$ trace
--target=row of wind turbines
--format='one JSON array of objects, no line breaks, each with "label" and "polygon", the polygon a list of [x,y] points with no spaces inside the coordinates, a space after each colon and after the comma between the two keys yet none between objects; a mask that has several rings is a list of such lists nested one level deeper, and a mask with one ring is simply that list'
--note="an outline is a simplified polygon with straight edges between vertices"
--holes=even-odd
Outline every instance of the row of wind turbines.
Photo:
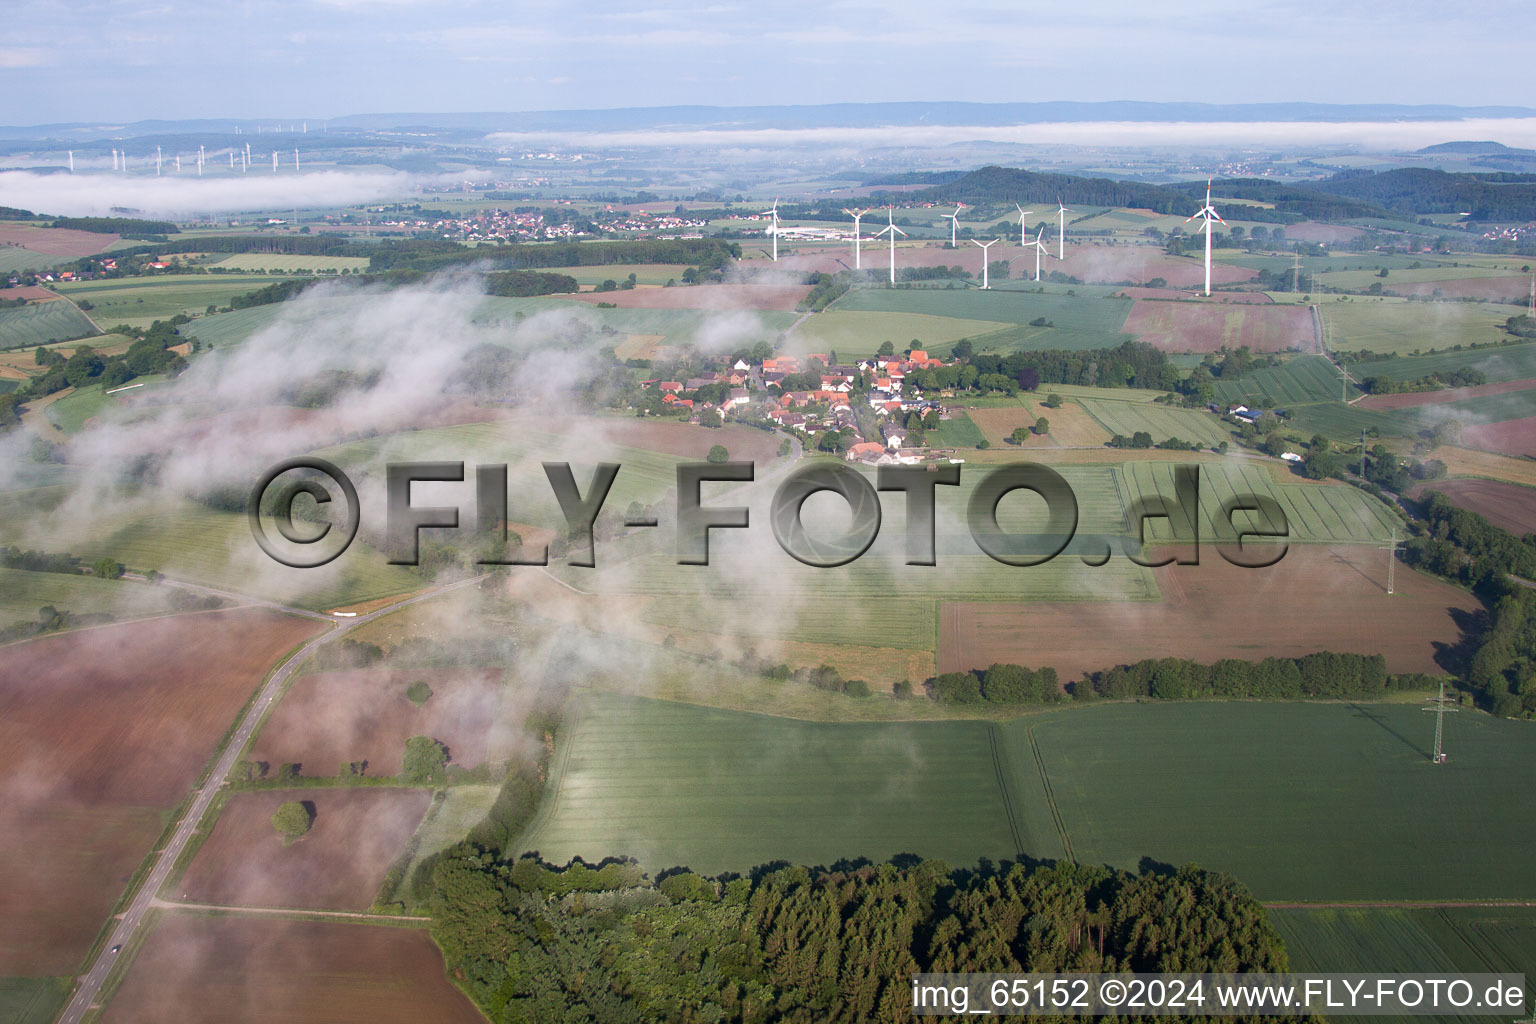
[{"label": "row of wind turbines", "polygon": [[[1026,217],[1034,211],[1026,211],[1016,203],[1020,216],[1020,244],[1022,248],[1035,250],[1035,281],[1041,279],[1041,253],[1050,254],[1043,240],[1044,224],[1041,225],[1034,240],[1030,241],[1027,236]],[[898,235],[906,237],[908,233],[894,224],[894,211],[892,206],[887,206],[888,226],[875,233],[872,238],[889,237],[889,281],[895,285],[895,243]],[[862,269],[862,248],[861,219],[876,208],[858,210],[845,208],[843,212],[853,218],[854,224],[852,253],[854,258],[854,270]],[[776,198],[772,207],[761,215],[771,218],[767,231],[772,243],[771,260],[778,261],[778,237],[782,233]],[[971,238],[971,243],[983,249],[982,289],[990,289],[987,250],[1002,239],[996,238],[984,243]],[[1065,260],[1064,235],[1065,214],[1073,211],[1063,205],[1058,197],[1059,237],[1059,254],[1056,258]],[[957,247],[958,212],[965,207],[959,203],[956,212],[944,216],[951,221],[951,247]]]},{"label": "row of wind turbines", "polygon": [[[248,171],[252,160],[250,143],[246,143],[242,148],[232,148],[228,151],[229,165],[232,171],[237,168],[243,172]],[[126,173],[128,169],[128,152],[113,148],[111,152],[114,172]],[[196,168],[198,176],[202,176],[207,156],[204,146],[199,145],[196,157]],[[156,176],[162,176],[164,160],[161,146],[157,145],[155,149],[154,164]],[[274,149],[271,154],[271,170],[276,173],[279,168],[279,152]],[[296,146],[293,150],[293,166],[295,171],[301,171],[300,152]],[[72,175],[75,170],[73,151],[67,153],[68,170]],[[177,154],[172,157],[176,173],[181,171],[181,156]]]},{"label": "row of wind turbines", "polygon": [[[1199,218],[1205,235],[1205,296],[1211,295],[1212,235],[1212,221],[1227,225],[1211,204],[1212,179],[1208,178],[1207,194],[1202,208],[1185,220],[1185,224]],[[1016,202],[1020,218],[1020,247],[1026,250],[1033,249],[1035,253],[1035,281],[1041,281],[1041,256],[1049,254],[1048,246],[1043,242],[1043,233],[1047,225],[1042,222],[1033,241],[1027,235],[1027,217],[1035,212],[1025,210]],[[875,233],[873,239],[889,235],[889,280],[892,285],[896,284],[895,245],[898,234],[906,238],[907,233],[895,225],[893,206],[887,205],[888,226]],[[860,226],[863,217],[878,208],[858,209],[843,208],[843,212],[853,219],[852,251],[855,270],[862,269],[861,256],[863,239]],[[771,209],[762,213],[771,219],[767,231],[772,241],[771,260],[778,261],[778,238],[781,232],[776,198]],[[1053,258],[1065,261],[1065,214],[1072,211],[1058,198],[1058,252]],[[988,249],[1002,239],[995,238],[987,242],[969,240],[983,250],[981,289],[990,289]],[[951,221],[951,248],[957,247],[958,216],[965,204],[957,204],[956,212],[942,216]]]}]

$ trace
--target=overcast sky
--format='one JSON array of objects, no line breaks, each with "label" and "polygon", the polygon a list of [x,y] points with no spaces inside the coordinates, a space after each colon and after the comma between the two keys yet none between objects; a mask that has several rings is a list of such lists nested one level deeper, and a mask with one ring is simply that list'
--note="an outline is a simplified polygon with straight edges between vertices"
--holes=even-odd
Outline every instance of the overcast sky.
[{"label": "overcast sky", "polygon": [[779,4],[720,2],[454,2],[450,0],[145,0],[8,0],[0,23],[0,82],[9,101],[0,121],[13,124],[202,116],[319,118],[366,112],[495,111],[686,104],[741,105],[897,100],[1035,101],[1039,100],[1290,101],[1530,105],[1536,101],[1528,71],[1536,8],[1529,0],[1340,0],[1239,4],[1209,0],[1031,3],[804,0]]}]

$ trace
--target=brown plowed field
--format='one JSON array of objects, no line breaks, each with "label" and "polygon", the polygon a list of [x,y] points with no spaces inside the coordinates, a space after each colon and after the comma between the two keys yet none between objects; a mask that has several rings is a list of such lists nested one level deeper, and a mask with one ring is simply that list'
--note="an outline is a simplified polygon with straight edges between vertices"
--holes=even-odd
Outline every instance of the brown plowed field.
[{"label": "brown plowed field", "polygon": [[606,292],[586,292],[556,296],[592,304],[610,302],[621,308],[676,309],[719,311],[749,310],[756,311],[780,310],[791,311],[809,294],[810,286],[793,285],[789,286],[738,284],[721,284],[671,287],[638,287],[634,289]]},{"label": "brown plowed field", "polygon": [[586,420],[581,425],[588,427],[594,422],[605,424],[608,439],[616,444],[703,461],[714,444],[726,446],[732,460],[754,462],[760,470],[776,457],[782,439],[774,434],[737,423],[730,423],[716,429],[673,420],[652,418],[632,419]]},{"label": "brown plowed field", "polygon": [[1470,478],[1435,481],[1415,489],[1415,497],[1428,490],[1440,491],[1455,504],[1483,516],[1493,524],[1518,536],[1536,532],[1536,489],[1498,481]]},{"label": "brown plowed field", "polygon": [[22,298],[35,302],[60,300],[61,296],[40,286],[17,286],[13,287],[0,288],[0,299],[11,300]]},{"label": "brown plowed field", "polygon": [[1310,310],[1303,306],[1238,304],[1220,305],[1201,302],[1174,302],[1137,300],[1121,329],[1165,352],[1216,352],[1224,345],[1233,349],[1245,345],[1255,352],[1279,352],[1293,347],[1314,352],[1316,341]]},{"label": "brown plowed field", "polygon": [[1208,544],[1197,566],[1165,566],[1154,571],[1164,599],[1158,602],[946,603],[940,606],[940,672],[982,668],[999,661],[1057,669],[1065,683],[1089,672],[1152,657],[1181,657],[1209,663],[1222,658],[1258,659],[1269,656],[1298,656],[1321,650],[1384,654],[1391,672],[1439,672],[1434,659],[1439,644],[1455,644],[1460,633],[1451,612],[1476,610],[1480,605],[1466,592],[1398,565],[1395,595],[1385,595],[1386,552],[1368,546],[1293,546],[1277,566],[1246,570],[1229,564]]},{"label": "brown plowed field", "polygon": [[1030,435],[1023,448],[1075,447],[1085,445],[1101,445],[1110,440],[1110,434],[1075,401],[1066,401],[1057,409],[1046,408],[1038,395],[1032,398],[1028,407],[1001,407],[967,410],[967,414],[994,447],[1014,448],[1010,440],[1013,430],[1019,427],[1032,427],[1039,416],[1049,419],[1051,430],[1048,436]]},{"label": "brown plowed field", "polygon": [[49,255],[77,258],[102,252],[119,239],[117,234],[104,234],[68,229],[48,228],[24,224],[0,224],[0,245],[19,245],[33,251]]},{"label": "brown plowed field", "polygon": [[1416,282],[1409,284],[1384,285],[1384,291],[1388,294],[1433,296],[1438,292],[1441,297],[1485,299],[1523,306],[1528,302],[1530,280],[1529,276],[1503,276]]},{"label": "brown plowed field", "polygon": [[[243,793],[230,800],[177,888],[177,895],[189,901],[225,905],[363,911],[370,906],[393,859],[398,856],[429,806],[430,794],[424,790],[385,788],[337,788]],[[313,827],[297,841],[285,846],[270,820],[280,803],[291,800],[313,804]]]},{"label": "brown plowed field", "polygon": [[1463,432],[1463,443],[1468,446],[1503,454],[1536,457],[1536,416],[1532,416],[1465,428]]},{"label": "brown plowed field", "polygon": [[112,1024],[212,1021],[232,1024],[485,1024],[480,1012],[447,979],[441,954],[425,931],[340,922],[241,916],[216,917],[176,912],[159,920],[101,1019]]},{"label": "brown plowed field", "polygon": [[[405,741],[413,735],[429,735],[447,745],[453,762],[467,768],[511,755],[517,737],[513,727],[499,721],[502,671],[491,669],[446,669],[390,670],[367,669],[302,675],[295,680],[253,744],[250,758],[268,762],[274,771],[282,763],[298,763],[304,776],[335,776],[343,762],[368,761],[368,775],[386,776],[400,773]],[[432,688],[433,696],[419,709],[405,697],[406,688],[415,680],[423,680]]]},{"label": "brown plowed field", "polygon": [[241,609],[170,617],[67,633],[6,647],[0,655],[0,923],[0,975],[59,975],[73,972],[129,877],[162,829],[161,814],[177,804],[193,784],[227,727],[280,655],[315,632],[319,623],[263,610]]},{"label": "brown plowed field", "polygon": [[1536,389],[1536,377],[1521,380],[1502,382],[1484,385],[1427,392],[1368,396],[1356,403],[1359,407],[1376,410],[1384,410],[1408,408],[1445,403],[1506,393]]}]

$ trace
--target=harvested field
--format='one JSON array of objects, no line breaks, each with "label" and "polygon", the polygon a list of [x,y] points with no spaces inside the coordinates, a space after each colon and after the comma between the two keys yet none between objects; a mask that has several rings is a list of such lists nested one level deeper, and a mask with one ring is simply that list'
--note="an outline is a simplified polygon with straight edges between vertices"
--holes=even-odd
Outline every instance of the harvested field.
[{"label": "harvested field", "polygon": [[1443,646],[1456,644],[1460,631],[1453,615],[1481,607],[1466,591],[1399,566],[1394,596],[1385,595],[1386,560],[1383,551],[1364,546],[1293,546],[1278,564],[1261,570],[1232,567],[1208,544],[1197,566],[1170,565],[1153,570],[1164,599],[1159,602],[985,603],[951,602],[940,605],[940,672],[984,668],[997,661],[1058,668],[1064,683],[1089,672],[1152,657],[1181,657],[1206,662],[1227,658],[1255,659],[1270,656],[1297,656],[1321,650],[1384,654],[1393,672],[1441,672],[1434,657]]},{"label": "harvested field", "polygon": [[[454,762],[466,768],[511,756],[516,740],[516,726],[498,720],[503,672],[499,669],[372,669],[305,674],[295,680],[255,740],[250,757],[272,764],[298,763],[304,775],[333,776],[343,762],[368,761],[368,776],[398,775],[407,738],[427,734],[447,745]],[[418,708],[404,696],[407,686],[420,679],[431,687],[433,696]]]},{"label": "harvested field", "polygon": [[991,408],[968,410],[968,415],[994,447],[1003,445],[1016,427],[1032,427],[1038,417],[1046,417],[1050,423],[1050,434],[1045,437],[1031,437],[1025,447],[1070,447],[1102,445],[1110,439],[1110,434],[1075,401],[1066,400],[1060,408],[1051,409],[1044,406],[1041,395],[1031,396],[1028,406]]},{"label": "harvested field", "polygon": [[0,246],[22,246],[34,252],[74,259],[103,252],[120,237],[115,234],[105,234],[69,229],[50,228],[25,224],[0,224]]},{"label": "harvested field", "polygon": [[809,292],[810,286],[780,286],[737,284],[720,284],[671,287],[638,287],[634,289],[605,292],[584,292],[560,297],[588,303],[610,302],[621,308],[678,309],[721,311],[746,310],[794,310]]},{"label": "harvested field", "polygon": [[122,984],[103,1012],[102,1022],[125,1024],[208,1019],[210,1008],[218,1007],[217,1020],[226,1024],[412,1024],[427,1020],[447,1024],[485,1024],[480,1012],[447,979],[441,954],[425,931],[315,920],[303,921],[247,916],[217,917],[175,912],[158,920]]},{"label": "harvested field", "polygon": [[1415,498],[1430,490],[1441,492],[1455,504],[1483,516],[1493,524],[1518,536],[1536,532],[1536,489],[1493,480],[1465,478],[1438,481],[1420,486],[1413,491]]},{"label": "harvested field", "polygon": [[1362,408],[1377,410],[1389,410],[1441,404],[1519,391],[1536,390],[1536,377],[1521,380],[1509,381],[1483,385],[1426,392],[1368,396],[1355,404]]},{"label": "harvested field", "polygon": [[0,975],[53,975],[73,972],[124,885],[162,828],[161,815],[179,802],[213,752],[220,737],[278,656],[316,631],[318,623],[256,608],[177,616],[67,633],[6,647],[0,689],[0,915]]},{"label": "harvested field", "polygon": [[1427,457],[1445,462],[1451,475],[1457,477],[1478,477],[1506,481],[1530,487],[1536,487],[1536,460],[1510,457],[1461,447],[1443,446],[1431,450]]},{"label": "harvested field", "polygon": [[1394,285],[1383,290],[1390,294],[1415,295],[1436,298],[1458,299],[1463,298],[1478,299],[1523,306],[1528,298],[1530,281],[1528,277],[1496,277],[1472,278],[1418,282]]},{"label": "harvested field", "polygon": [[646,334],[629,334],[615,348],[615,354],[620,360],[635,359],[655,359],[663,348],[664,335]]},{"label": "harvested field", "polygon": [[1166,352],[1217,352],[1223,345],[1234,349],[1245,345],[1255,352],[1278,352],[1293,348],[1316,351],[1316,339],[1311,312],[1306,307],[1283,305],[1228,304],[1225,308],[1205,303],[1137,300],[1125,322],[1124,331]]},{"label": "harvested field", "polygon": [[[242,793],[232,798],[222,811],[210,835],[175,888],[174,894],[189,901],[227,906],[249,906],[364,911],[371,905],[387,870],[425,814],[431,799],[429,791],[392,788],[338,788]],[[299,800],[312,806],[312,829],[298,840],[286,845],[270,821],[280,803]]]},{"label": "harvested field", "polygon": [[1468,427],[1463,430],[1463,444],[1496,453],[1536,457],[1536,415],[1522,418]]}]

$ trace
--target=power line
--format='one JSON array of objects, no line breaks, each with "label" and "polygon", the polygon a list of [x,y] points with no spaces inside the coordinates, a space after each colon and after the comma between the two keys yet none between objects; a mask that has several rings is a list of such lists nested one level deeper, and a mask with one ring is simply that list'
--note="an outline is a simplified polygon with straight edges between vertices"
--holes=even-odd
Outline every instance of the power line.
[{"label": "power line", "polygon": [[1447,706],[1450,701],[1445,695],[1445,684],[1441,679],[1438,697],[1426,698],[1430,706],[1420,709],[1426,711],[1433,711],[1436,715],[1436,726],[1432,762],[1436,764],[1444,763],[1447,759],[1447,755],[1443,753],[1443,716],[1446,711],[1459,712],[1460,708]]}]

